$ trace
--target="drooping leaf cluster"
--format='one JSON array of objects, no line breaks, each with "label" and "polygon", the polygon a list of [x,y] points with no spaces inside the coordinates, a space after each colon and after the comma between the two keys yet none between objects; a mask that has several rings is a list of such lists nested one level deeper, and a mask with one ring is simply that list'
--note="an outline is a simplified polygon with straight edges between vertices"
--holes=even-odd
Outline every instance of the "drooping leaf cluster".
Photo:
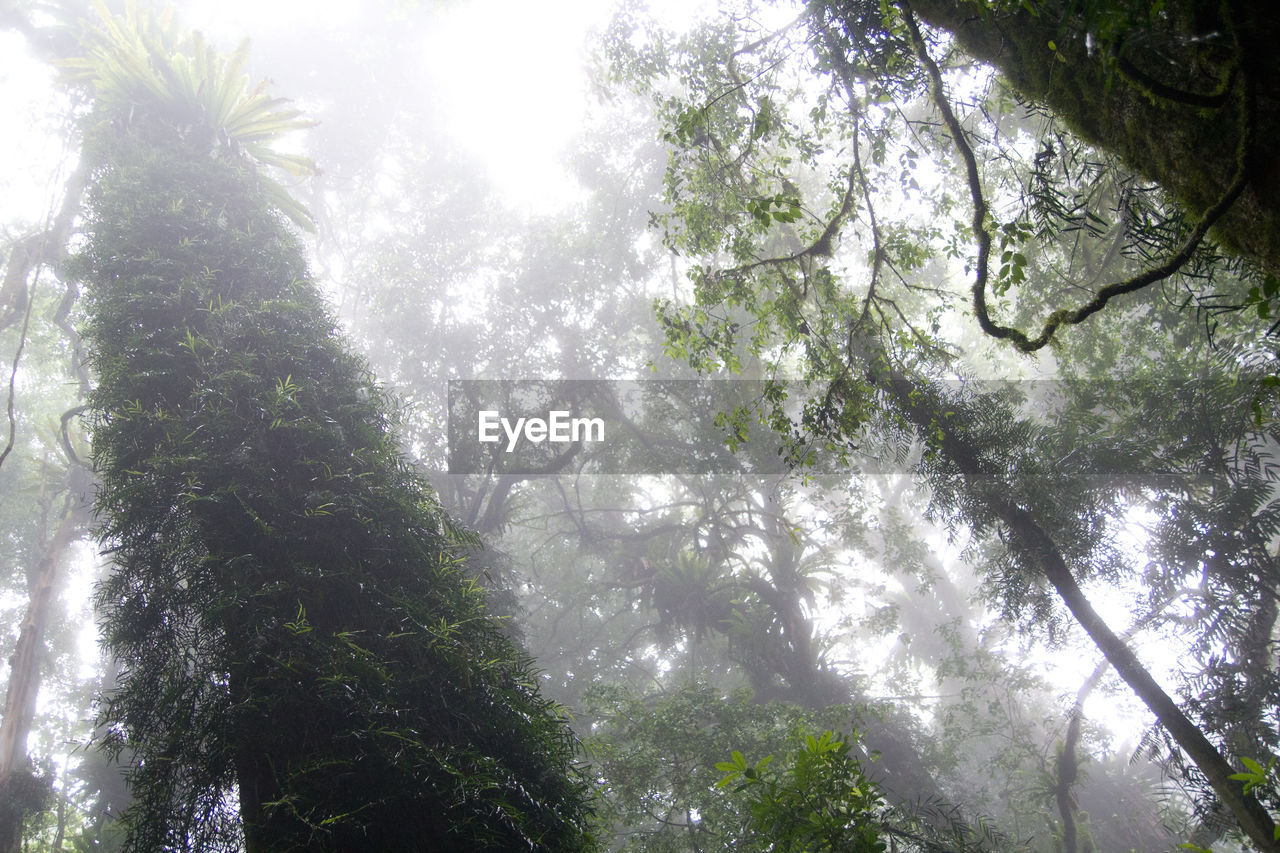
[{"label": "drooping leaf cluster", "polygon": [[659,697],[645,697],[616,686],[597,685],[588,691],[585,704],[599,719],[588,745],[599,764],[609,797],[604,812],[614,823],[619,849],[640,852],[709,850],[788,851],[970,851],[1020,849],[981,821],[966,822],[954,807],[936,798],[922,798],[896,806],[886,801],[879,781],[887,768],[859,735],[835,736],[831,730],[868,720],[871,714],[844,704],[809,710],[787,702],[761,702],[745,689],[726,694],[706,684],[690,683]]},{"label": "drooping leaf cluster", "polygon": [[[249,41],[243,40],[232,54],[225,56],[199,32],[181,33],[176,26],[172,8],[158,16],[139,12],[132,0],[126,3],[126,14],[122,19],[112,15],[102,0],[92,0],[99,26],[86,28],[84,54],[63,62],[69,81],[90,83],[98,103],[118,116],[131,116],[138,110],[160,109],[184,131],[206,136],[209,142],[243,151],[259,164],[278,168],[297,176],[314,175],[317,167],[309,157],[280,151],[271,144],[283,134],[312,126],[312,122],[285,99],[267,94],[265,81],[254,86],[243,72],[249,53]],[[272,203],[301,228],[315,230],[310,212],[273,179],[261,174],[258,180]]]},{"label": "drooping leaf cluster", "polygon": [[732,751],[729,761],[718,762],[715,768],[725,774],[717,783],[718,787],[734,787],[736,793],[744,795],[750,806],[750,826],[772,841],[775,849],[787,851],[848,851],[852,853],[880,853],[887,849],[881,816],[882,804],[876,786],[868,779],[851,751],[850,742],[828,730],[817,737],[807,733],[803,746],[783,773],[771,768],[772,755],[750,764],[741,751]]}]

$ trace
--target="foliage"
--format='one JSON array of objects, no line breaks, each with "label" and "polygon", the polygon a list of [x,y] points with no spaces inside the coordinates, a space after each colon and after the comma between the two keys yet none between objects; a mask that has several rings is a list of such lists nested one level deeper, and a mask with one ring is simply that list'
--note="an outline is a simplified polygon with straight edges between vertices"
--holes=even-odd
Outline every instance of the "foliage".
[{"label": "foliage", "polygon": [[[1272,756],[1265,767],[1250,757],[1242,756],[1241,761],[1246,768],[1244,772],[1233,774],[1231,778],[1243,783],[1244,794],[1255,793],[1262,795],[1274,812],[1280,804],[1280,775],[1277,771],[1277,758]],[[1275,835],[1280,841],[1280,827],[1277,827]]]},{"label": "foliage", "polygon": [[847,725],[852,709],[838,706],[811,712],[787,703],[755,703],[749,691],[740,690],[727,695],[708,684],[687,683],[664,697],[645,697],[616,686],[597,685],[588,692],[584,709],[599,721],[587,744],[604,784],[601,814],[620,849],[647,853],[700,850],[765,850],[770,841],[749,828],[749,802],[716,784],[721,775],[714,768],[735,746],[753,753],[778,753],[807,729]]},{"label": "foliage", "polygon": [[393,429],[393,402],[340,339],[294,237],[280,219],[274,194],[235,149],[183,131],[188,114],[153,101],[127,121],[109,97],[91,117],[86,151],[97,167],[78,270],[90,285],[86,337],[99,384],[92,395],[94,462],[101,479],[97,506],[115,570],[96,592],[107,643],[122,665],[120,688],[105,698],[106,746],[132,762],[128,849],[414,849],[582,849],[590,846],[586,785],[571,766],[575,743],[558,708],[538,695],[531,663],[487,612],[482,591],[463,574],[458,550],[470,540],[447,519],[431,491],[402,458]]},{"label": "foliage", "polygon": [[[880,781],[887,771],[859,738],[842,738],[830,733],[833,727],[848,726],[855,716],[872,716],[843,705],[810,711],[785,702],[759,703],[744,689],[727,695],[706,684],[689,683],[665,696],[646,698],[617,687],[597,686],[589,691],[587,706],[599,718],[588,744],[605,786],[602,816],[609,818],[619,849],[631,851],[741,850],[752,851],[884,850],[887,839],[903,851],[985,851],[1021,849],[981,821],[972,824],[960,818],[955,808],[938,800],[914,800],[892,807],[883,798]],[[774,761],[771,756],[791,753],[797,743],[802,746],[790,759]],[[745,754],[770,756],[748,764]]]},{"label": "foliage", "polygon": [[[932,511],[956,530],[962,524],[989,550],[984,570],[990,589],[1011,613],[1034,613],[1038,623],[1063,603],[1186,751],[1255,842],[1270,850],[1271,819],[1229,780],[1230,732],[1207,707],[1177,703],[1152,679],[1124,642],[1095,613],[1078,581],[1135,575],[1113,543],[1129,502],[1176,491],[1179,487],[1089,469],[1087,441],[1052,447],[1053,418],[1037,424],[1016,389],[994,390],[973,383],[949,384],[942,377],[966,374],[963,348],[942,335],[954,302],[950,261],[964,262],[966,279],[978,268],[973,307],[987,330],[985,276],[994,234],[1003,240],[998,292],[1024,299],[1020,283],[1074,282],[1081,259],[1088,259],[1096,281],[1135,267],[1121,282],[1153,281],[1151,270],[1217,262],[1197,247],[1210,222],[1242,193],[1242,169],[1194,227],[1181,226],[1165,198],[1152,218],[1127,222],[1116,238],[1124,263],[1111,267],[1098,245],[1079,253],[1068,218],[1088,215],[1109,193],[1044,224],[1036,246],[1030,216],[1004,214],[1019,207],[1021,168],[1043,111],[1016,105],[988,138],[966,131],[943,88],[966,86],[978,104],[977,117],[1008,108],[999,86],[932,60],[945,43],[926,40],[912,9],[926,4],[813,4],[809,14],[780,29],[727,32],[713,27],[681,40],[656,35],[649,63],[634,62],[635,43],[618,47],[625,67],[644,69],[634,85],[651,87],[673,149],[667,172],[668,215],[660,219],[669,247],[691,258],[690,286],[658,306],[672,355],[707,373],[752,371],[808,381],[811,390],[798,420],[775,398],[762,400],[759,419],[779,429],[789,460],[811,459],[811,447],[843,454],[886,452],[913,465],[932,490]],[[1254,636],[1271,635],[1274,592],[1274,561],[1256,549],[1273,531],[1269,481],[1216,468],[1219,486],[1190,485],[1186,494],[1209,516],[1232,503],[1251,532],[1229,549],[1265,582],[1243,581]],[[803,216],[793,223],[757,215],[760,183],[796,187]],[[1274,662],[1245,667],[1242,653],[1216,667],[1226,684],[1247,683],[1250,696],[1269,695]],[[969,197],[966,223],[946,181],[920,174],[917,159],[950,157],[957,146],[964,156],[957,178]],[[1170,260],[1143,271],[1137,248],[1145,241],[1171,246]],[[1215,570],[1208,548],[1185,565],[1217,580],[1233,573]],[[1235,164],[1246,161],[1252,123],[1247,96]],[[1171,516],[1204,533],[1239,527],[1206,525],[1185,508]],[[923,115],[925,92],[950,132],[947,141]],[[757,4],[745,3],[738,21],[764,18]],[[1201,623],[1206,649],[1225,632]],[[1160,418],[1176,432],[1198,422]],[[956,236],[978,242],[976,262]],[[1068,145],[1075,158],[1089,146],[1077,138]],[[667,75],[678,69],[684,86],[674,90]],[[1129,216],[1123,192],[1112,211]],[[1053,311],[1048,336],[1064,321]]]},{"label": "foliage", "polygon": [[794,853],[818,853],[822,851],[857,853],[881,853],[888,848],[882,837],[882,815],[884,806],[876,786],[863,773],[859,762],[852,756],[849,742],[827,730],[817,737],[805,734],[803,747],[781,773],[769,769],[772,755],[750,765],[742,753],[734,749],[730,761],[715,764],[726,775],[716,784],[720,787],[734,786],[734,792],[744,797],[749,805],[751,828],[772,842],[772,849]]},{"label": "foliage", "polygon": [[[270,64],[325,122],[305,143],[334,179],[303,188],[322,228],[317,279],[335,269],[344,314],[387,378],[413,401],[399,438],[430,466],[441,444],[444,377],[525,375],[533,362],[548,376],[615,376],[688,370],[663,359],[644,309],[654,295],[702,299],[696,314],[672,317],[671,353],[752,373],[765,361],[786,376],[823,366],[799,423],[770,418],[811,476],[805,485],[750,483],[689,477],[433,477],[452,513],[509,553],[470,559],[458,571],[516,576],[545,689],[575,704],[585,685],[599,681],[662,690],[602,723],[578,715],[583,730],[613,739],[599,775],[620,810],[629,781],[652,796],[619,819],[617,845],[706,846],[712,803],[730,805],[706,776],[732,750],[776,756],[775,777],[806,732],[849,728],[848,718],[800,722],[758,739],[748,717],[731,718],[730,688],[750,681],[759,700],[777,696],[813,705],[887,693],[908,736],[893,750],[871,720],[858,720],[867,747],[885,751],[866,773],[912,797],[936,783],[1046,852],[1060,835],[1050,793],[1065,786],[1052,746],[1061,736],[1061,696],[1018,662],[1079,642],[1030,563],[1015,560],[998,519],[964,530],[979,509],[939,449],[947,420],[915,428],[886,415],[887,397],[857,374],[826,384],[842,365],[822,346],[849,330],[826,311],[890,341],[894,357],[950,380],[986,356],[946,279],[972,260],[968,200],[951,167],[960,160],[921,99],[928,82],[896,5],[873,2],[736,6],[715,26],[654,57],[636,32],[620,34],[637,68],[658,69],[674,123],[659,137],[649,113],[618,93],[575,148],[575,177],[593,193],[565,216],[542,209],[533,221],[494,202],[482,174],[451,149],[429,96],[411,100],[367,80],[404,77],[429,19],[415,10],[326,33],[323,14],[295,22]],[[1274,678],[1266,678],[1267,563],[1247,539],[1268,526],[1268,437],[1236,430],[1239,396],[1217,386],[1192,399],[1169,352],[1197,353],[1195,329],[1176,326],[1177,302],[1214,293],[1270,324],[1275,290],[1264,281],[1237,283],[1213,252],[1204,252],[1154,299],[1129,298],[1054,343],[1058,364],[1099,371],[1150,364],[1169,381],[1102,387],[1088,370],[1044,425],[1018,419],[1043,399],[945,397],[988,446],[981,457],[1026,505],[1053,512],[1055,537],[1100,595],[1117,596],[1162,640],[1196,632],[1182,662],[1185,709],[1237,754],[1263,755],[1274,735]],[[991,208],[993,310],[1028,329],[1117,262],[1119,278],[1165,258],[1187,226],[1161,190],[1066,130],[1072,123],[1015,93],[958,51],[959,40],[923,32],[978,160]],[[971,30],[1008,11],[1069,12],[1048,46],[1062,70],[1111,59],[1113,90],[1126,83],[1120,56],[1199,85],[1223,44],[1152,39],[1144,28],[1185,14],[1187,3],[913,3],[911,9],[967,8]],[[1152,763],[1090,760],[1068,792],[1110,850],[1168,848],[1148,827],[1167,814],[1146,799]],[[683,177],[662,220],[678,252],[664,277],[654,240],[640,234],[669,150]],[[701,728],[655,712],[689,676],[715,681]],[[1156,544],[1133,566],[1114,548],[1117,519],[1132,511]],[[248,152],[194,109],[175,104],[183,133],[206,138],[208,151]],[[198,67],[200,56],[138,46],[156,85]],[[297,601],[282,604],[281,626],[303,638],[317,633],[315,614]],[[915,468],[930,477],[892,499],[877,473]],[[295,398],[308,381],[288,368],[269,378],[270,393]],[[1231,338],[1223,378],[1256,356],[1242,333]],[[718,243],[713,193],[741,230]],[[121,102],[129,123],[148,114],[146,86]],[[13,497],[10,532],[31,526],[23,494]],[[1000,357],[976,368],[1018,374],[1032,367]],[[757,412],[744,409],[723,420],[737,434]],[[863,512],[865,496],[884,490],[885,510]],[[1085,90],[1078,99],[1103,118],[1111,113]],[[1256,395],[1256,423],[1267,422],[1271,399]],[[1104,730],[1095,728],[1089,754],[1106,753]],[[702,265],[692,285],[678,281],[687,262]],[[903,785],[900,772],[913,761],[925,771]],[[1220,343],[1233,317],[1213,313]],[[1171,473],[1156,488],[1138,469]],[[746,826],[741,802],[724,825]],[[719,158],[700,175],[698,150]],[[277,411],[267,432],[290,428]],[[1143,833],[1113,831],[1130,819]],[[1029,29],[1008,27],[1011,45]],[[1096,48],[1081,56],[1086,30]]]}]

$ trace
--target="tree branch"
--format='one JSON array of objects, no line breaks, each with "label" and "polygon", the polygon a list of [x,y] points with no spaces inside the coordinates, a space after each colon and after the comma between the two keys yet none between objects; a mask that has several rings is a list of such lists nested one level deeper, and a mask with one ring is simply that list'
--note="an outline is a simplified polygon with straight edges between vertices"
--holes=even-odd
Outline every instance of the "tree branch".
[{"label": "tree branch", "polygon": [[1169,278],[1187,264],[1208,232],[1232,206],[1248,185],[1250,153],[1253,146],[1257,122],[1256,97],[1253,85],[1247,74],[1241,72],[1242,84],[1240,96],[1240,136],[1233,179],[1219,199],[1205,211],[1180,248],[1165,262],[1127,279],[1107,285],[1098,290],[1090,301],[1075,309],[1060,309],[1052,313],[1036,337],[1032,338],[1017,328],[999,324],[992,320],[986,302],[991,240],[986,224],[988,210],[974,153],[944,91],[940,69],[929,54],[909,4],[903,0],[901,8],[916,54],[929,75],[931,95],[964,161],[967,181],[973,203],[972,227],[978,244],[975,279],[972,290],[974,312],[983,331],[994,338],[1009,341],[1023,353],[1035,352],[1048,344],[1060,326],[1078,324],[1100,311],[1115,297],[1136,291]]}]

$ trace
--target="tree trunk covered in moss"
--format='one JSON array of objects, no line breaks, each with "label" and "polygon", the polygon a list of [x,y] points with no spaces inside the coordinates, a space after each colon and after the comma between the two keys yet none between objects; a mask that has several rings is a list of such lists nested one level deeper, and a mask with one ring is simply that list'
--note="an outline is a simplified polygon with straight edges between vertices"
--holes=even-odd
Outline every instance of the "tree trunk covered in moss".
[{"label": "tree trunk covered in moss", "polygon": [[[1086,20],[1065,10],[1078,10],[1082,4],[1051,0],[1033,4],[1035,15],[1022,4],[947,0],[911,0],[909,8],[931,25],[952,34],[962,51],[997,68],[1023,95],[1043,103],[1084,139],[1119,156],[1135,172],[1158,183],[1197,217],[1224,196],[1236,172],[1241,103],[1247,80],[1256,97],[1257,117],[1245,191],[1219,223],[1213,234],[1223,245],[1280,276],[1280,72],[1273,48],[1280,36],[1280,7],[1272,3],[1172,1],[1152,24],[1149,3],[1100,3],[1096,19]],[[847,18],[854,3],[836,2],[833,7]]]},{"label": "tree trunk covered in moss", "polygon": [[539,697],[528,658],[506,638],[458,561],[459,539],[430,491],[400,455],[391,426],[393,404],[339,337],[292,233],[266,200],[261,180],[239,155],[212,135],[139,108],[129,119],[101,119],[88,134],[87,154],[96,165],[80,271],[89,284],[87,336],[99,384],[92,396],[94,458],[102,483],[97,506],[116,567],[97,595],[107,642],[122,666],[121,687],[106,700],[110,744],[133,760],[130,849],[220,849],[242,834],[247,850],[578,850],[589,846],[586,786],[571,766],[576,743],[554,705]]}]

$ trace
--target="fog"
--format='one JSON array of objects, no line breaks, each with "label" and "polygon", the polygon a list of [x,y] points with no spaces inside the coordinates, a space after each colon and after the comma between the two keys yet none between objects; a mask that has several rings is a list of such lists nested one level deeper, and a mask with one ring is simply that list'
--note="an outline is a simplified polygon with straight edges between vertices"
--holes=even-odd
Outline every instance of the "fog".
[{"label": "fog", "polygon": [[[970,294],[989,231],[986,308],[1001,322],[1036,333],[1047,316],[1170,256],[1195,220],[1131,162],[1072,136],[1071,123],[962,52],[942,26],[917,45],[870,4],[666,4],[415,2],[182,2],[172,11],[174,33],[200,30],[225,55],[248,38],[247,77],[315,124],[280,135],[274,149],[314,161],[315,170],[259,167],[308,211],[312,228],[291,226],[338,331],[386,393],[388,429],[459,529],[460,570],[487,591],[487,611],[534,662],[538,694],[559,704],[575,736],[573,777],[590,790],[592,843],[602,850],[1098,850],[1243,849],[1259,840],[1149,697],[1162,694],[1231,771],[1257,771],[1248,802],[1274,815],[1276,537],[1274,356],[1266,265],[1205,243],[1167,281],[1124,295],[1032,356],[983,332]],[[91,641],[109,618],[92,610],[94,585],[115,572],[116,541],[95,538],[93,429],[110,420],[86,394],[101,383],[80,336],[108,302],[80,259],[105,166],[82,152],[105,96],[65,77],[100,12],[70,1],[15,5],[0,16],[0,107],[8,117],[0,176],[0,353],[10,409],[0,470],[0,638],[11,661],[1,786],[20,776],[48,794],[24,800],[5,850],[142,849],[127,782],[134,741],[104,702],[132,667]],[[945,81],[985,193],[988,218],[974,228],[972,180],[932,84]],[[274,849],[236,827],[209,835],[189,829],[174,849]],[[239,777],[208,808],[235,817],[252,798]],[[328,486],[298,487],[311,515],[330,511]],[[848,758],[818,760],[824,731],[849,744]],[[251,144],[222,129],[227,151],[248,164]],[[289,401],[295,376],[263,376]],[[443,681],[472,677],[433,661]],[[22,648],[40,661],[20,680]],[[300,596],[297,616],[289,630],[310,630]],[[333,849],[319,832],[298,849]],[[286,410],[254,414],[274,430]]]}]

